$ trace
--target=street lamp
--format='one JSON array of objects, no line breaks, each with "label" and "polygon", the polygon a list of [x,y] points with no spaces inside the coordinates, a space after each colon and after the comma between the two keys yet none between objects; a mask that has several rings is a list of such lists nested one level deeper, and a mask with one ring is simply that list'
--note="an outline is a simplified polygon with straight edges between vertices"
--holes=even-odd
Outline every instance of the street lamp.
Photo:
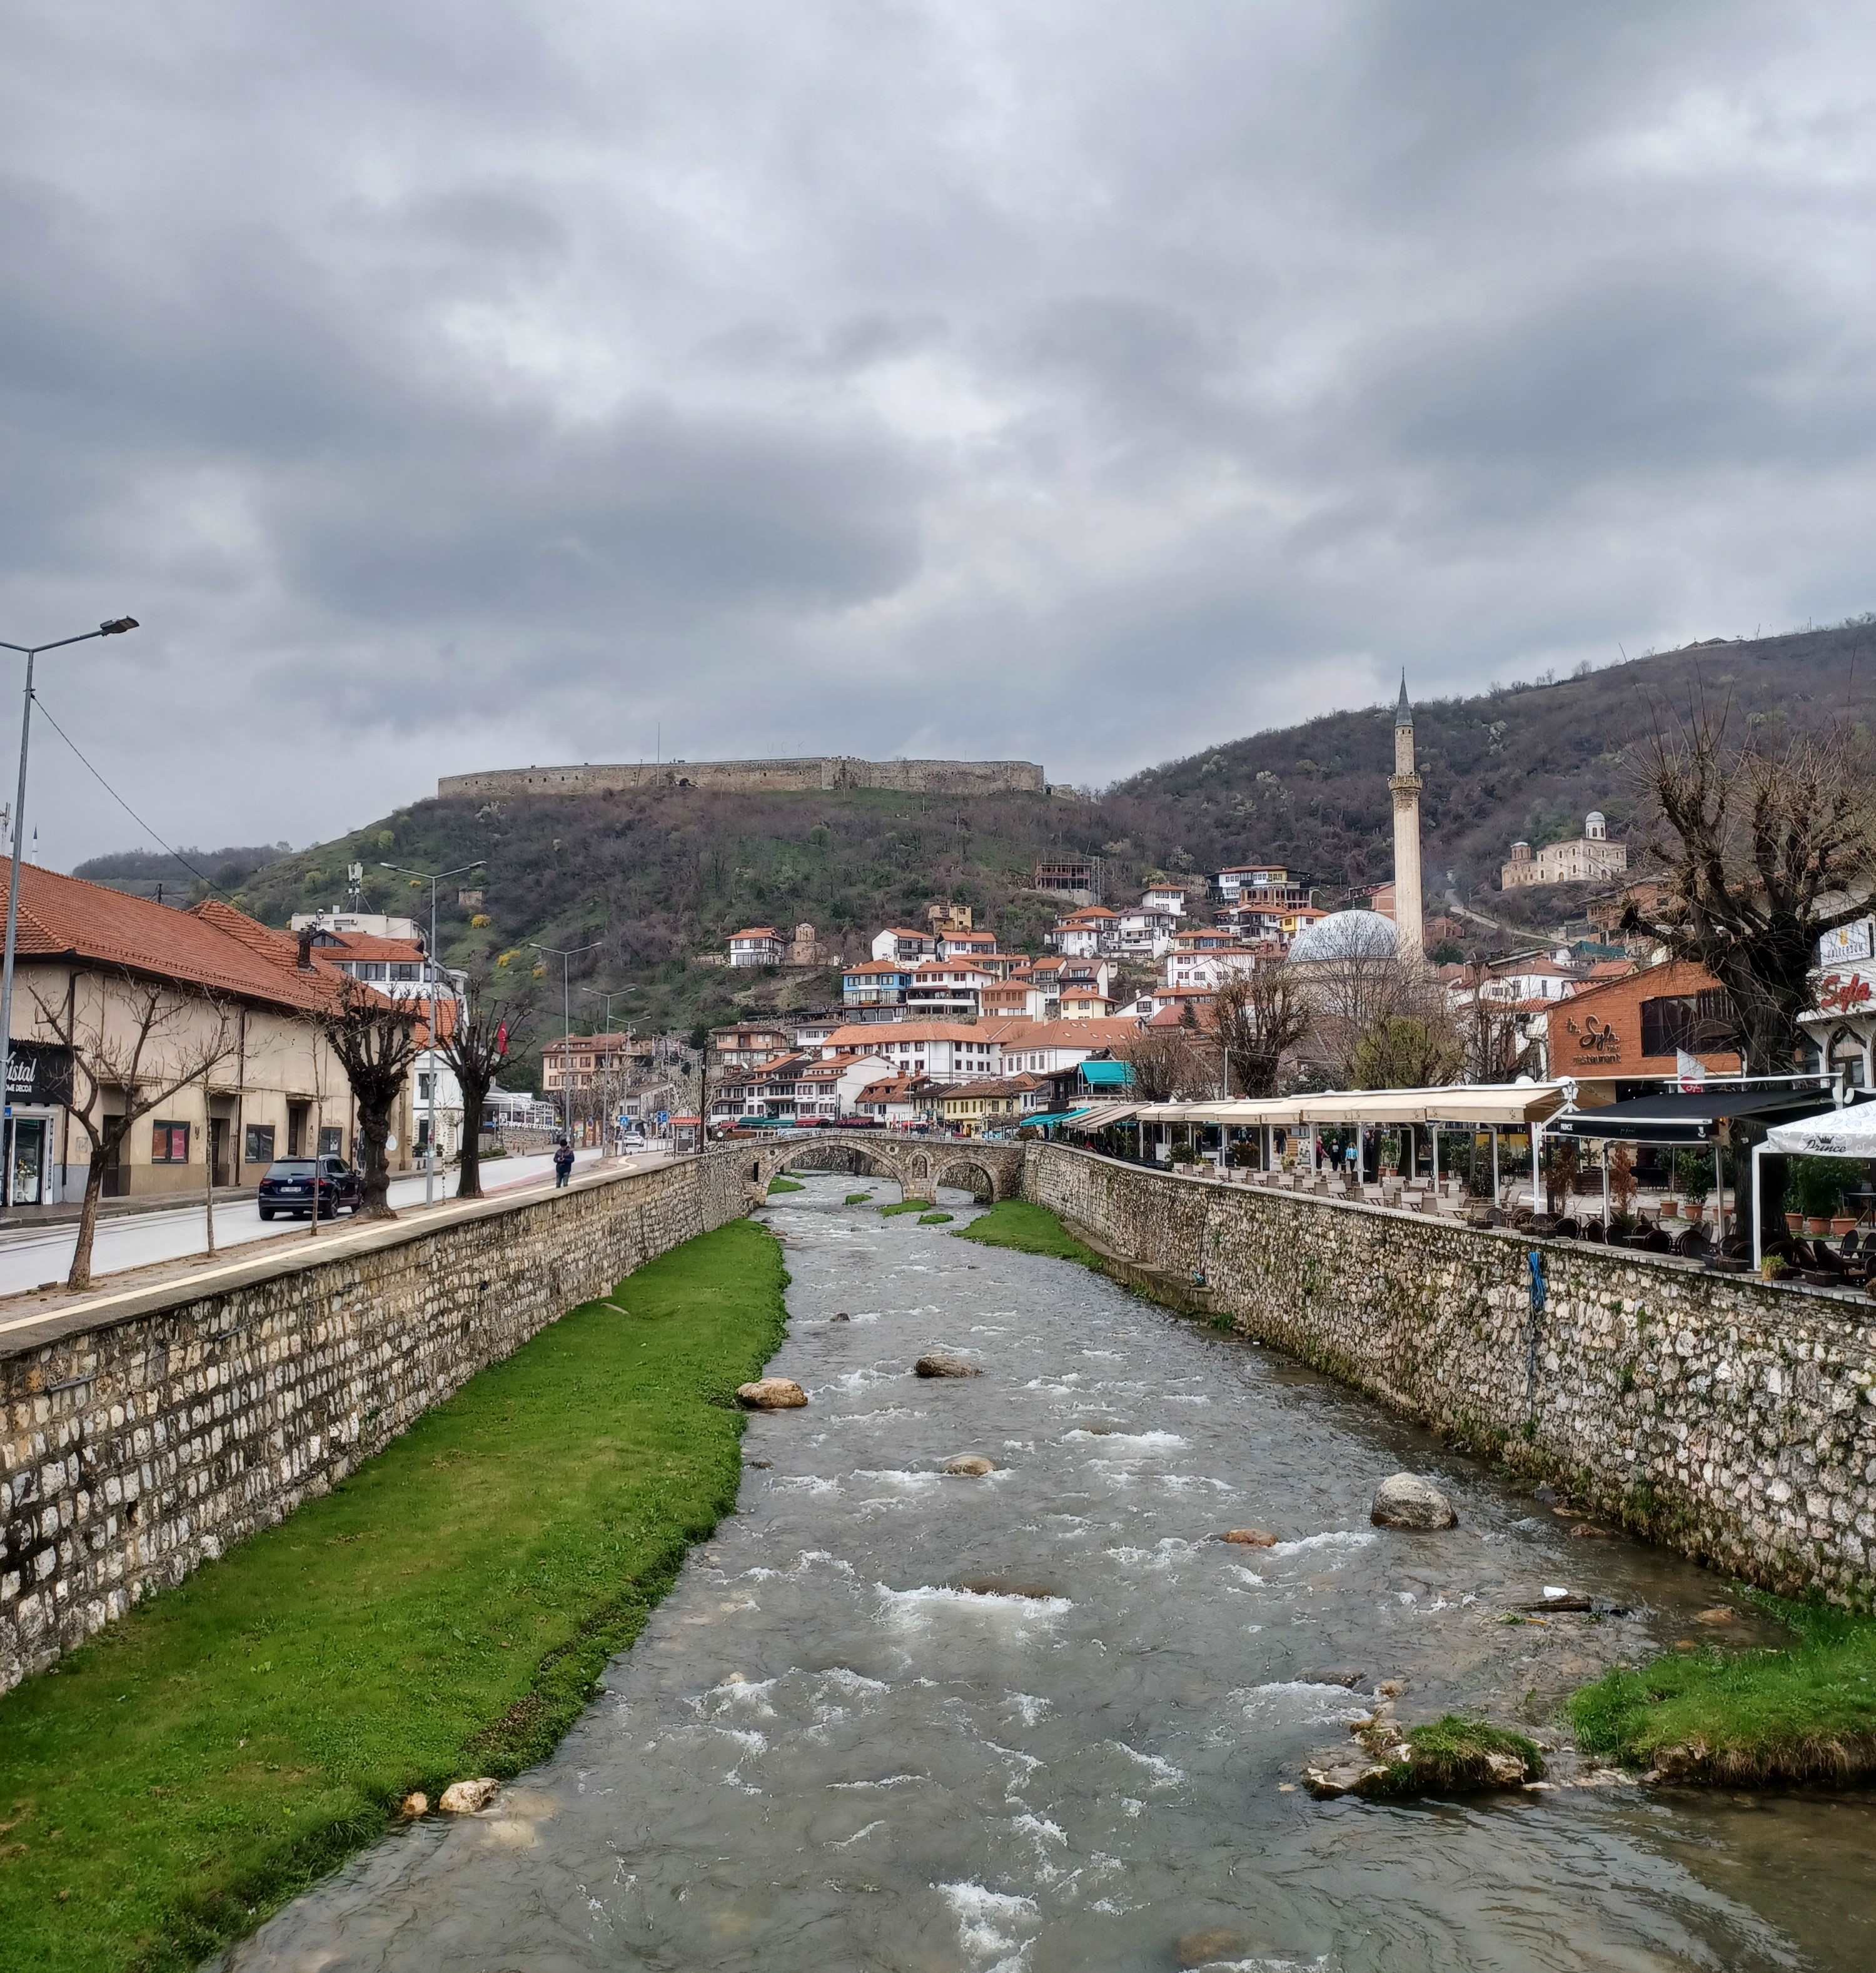
[{"label": "street lamp", "polygon": [[484,866],[486,859],[440,873],[429,873],[381,861],[379,866],[429,883],[431,892],[430,935],[425,957],[429,990],[428,1050],[430,1058],[425,1176],[425,1206],[434,1203],[437,1153],[436,1098],[438,1080],[437,1044],[440,1024],[437,996],[439,979],[436,960],[437,885],[445,879]]},{"label": "street lamp", "polygon": [[598,948],[604,941],[593,941],[581,947],[569,949],[551,948],[537,942],[528,941],[533,950],[563,959],[563,1108],[564,1129],[569,1146],[571,1141],[571,1074],[570,996],[570,958]]},{"label": "street lamp", "polygon": [[[614,990],[582,989],[583,996],[601,998],[604,1006],[604,1034],[608,1037],[611,1032],[610,1007],[611,999],[625,996],[639,991],[636,986],[629,986],[624,989]],[[601,1089],[606,1093],[607,1105],[606,1114],[602,1121],[607,1140],[613,1135],[610,1083],[605,1078],[606,1072],[602,1069]],[[629,1026],[626,1032],[628,1052],[633,1039],[633,1031]]]},{"label": "street lamp", "polygon": [[11,1095],[11,1032],[22,846],[25,839],[25,817],[31,709],[34,701],[34,676],[36,658],[41,653],[93,639],[126,633],[139,627],[137,620],[126,617],[103,622],[97,629],[38,646],[22,646],[0,640],[0,648],[24,654],[26,662],[18,789],[13,820],[11,869],[5,934],[3,965],[0,965],[0,1179],[5,1205],[11,1205],[15,1133],[5,1127],[13,1116]]}]

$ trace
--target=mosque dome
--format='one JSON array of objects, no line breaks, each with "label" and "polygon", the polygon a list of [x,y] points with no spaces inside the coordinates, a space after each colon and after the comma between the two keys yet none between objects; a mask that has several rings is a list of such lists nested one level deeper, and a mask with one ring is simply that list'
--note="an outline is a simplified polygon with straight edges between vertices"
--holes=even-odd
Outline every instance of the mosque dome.
[{"label": "mosque dome", "polygon": [[1391,957],[1396,951],[1396,931],[1393,921],[1370,910],[1348,910],[1331,914],[1305,928],[1293,940],[1289,956],[1292,960],[1302,960]]}]

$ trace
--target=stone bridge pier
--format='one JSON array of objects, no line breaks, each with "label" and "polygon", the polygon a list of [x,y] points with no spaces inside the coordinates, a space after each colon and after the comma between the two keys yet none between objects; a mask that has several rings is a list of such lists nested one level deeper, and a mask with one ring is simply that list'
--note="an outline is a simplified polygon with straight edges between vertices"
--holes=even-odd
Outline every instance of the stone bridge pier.
[{"label": "stone bridge pier", "polygon": [[931,1198],[941,1186],[967,1190],[986,1204],[1020,1195],[1025,1150],[1020,1145],[984,1144],[976,1140],[917,1138],[878,1132],[816,1130],[797,1133],[772,1142],[745,1141],[732,1147],[745,1157],[741,1169],[753,1189],[764,1196],[771,1178],[794,1167],[805,1170],[833,1168],[827,1153],[840,1153],[840,1167],[898,1183],[908,1196]]}]

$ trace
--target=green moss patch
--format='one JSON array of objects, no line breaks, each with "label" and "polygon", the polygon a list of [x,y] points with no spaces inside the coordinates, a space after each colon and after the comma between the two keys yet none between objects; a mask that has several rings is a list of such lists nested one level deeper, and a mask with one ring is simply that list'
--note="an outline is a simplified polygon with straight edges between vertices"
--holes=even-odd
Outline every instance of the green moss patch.
[{"label": "green moss patch", "polygon": [[908,1213],[919,1213],[928,1212],[932,1209],[934,1201],[925,1199],[907,1198],[899,1202],[878,1209],[882,1216],[891,1217]]},{"label": "green moss patch", "polygon": [[948,1224],[952,1222],[954,1216],[948,1212],[940,1211],[934,1211],[921,1215],[917,1222],[922,1225]]},{"label": "green moss patch", "polygon": [[803,1191],[806,1188],[801,1183],[782,1176],[777,1176],[770,1181],[767,1189],[767,1196],[770,1197]]},{"label": "green moss patch", "polygon": [[1098,1256],[1068,1232],[1059,1217],[1049,1209],[1025,1201],[1010,1199],[996,1204],[951,1236],[986,1245],[1071,1261],[1098,1268]]},{"label": "green moss patch", "polygon": [[508,1776],[545,1755],[588,1700],[607,1658],[634,1641],[686,1555],[733,1504],[741,1467],[735,1386],[758,1374],[783,1334],[784,1270],[773,1236],[740,1222],[691,1242],[637,1272],[611,1294],[631,1320],[595,1302],[575,1310],[434,1410],[340,1486],[136,1611],[0,1704],[0,1960],[41,1973],[163,1973],[193,1966],[383,1830],[404,1794],[480,1774]]},{"label": "green moss patch", "polygon": [[1580,1746],[1589,1752],[1675,1780],[1738,1785],[1848,1781],[1876,1773],[1876,1621],[1815,1605],[1799,1605],[1760,1595],[1755,1600],[1791,1627],[1795,1641],[1788,1648],[1738,1651],[1716,1648],[1668,1654],[1635,1670],[1616,1670],[1577,1693],[1570,1713]]},{"label": "green moss patch", "polygon": [[1429,1796],[1449,1797],[1519,1787],[1526,1781],[1542,1778],[1544,1766],[1538,1747],[1525,1736],[1465,1716],[1449,1714],[1435,1722],[1408,1729],[1383,1767],[1362,1778],[1354,1791],[1373,1800],[1403,1800]]},{"label": "green moss patch", "polygon": [[851,1206],[869,1202],[874,1196],[871,1192],[859,1191],[851,1193],[846,1196],[844,1204]]}]

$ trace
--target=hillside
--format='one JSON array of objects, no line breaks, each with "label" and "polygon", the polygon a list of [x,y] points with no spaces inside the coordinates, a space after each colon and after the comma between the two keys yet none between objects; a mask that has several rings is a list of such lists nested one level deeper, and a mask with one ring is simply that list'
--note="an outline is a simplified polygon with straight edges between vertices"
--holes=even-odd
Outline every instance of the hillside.
[{"label": "hillside", "polygon": [[[486,928],[447,890],[439,941],[451,963],[484,965],[513,953],[505,976],[559,1018],[559,969],[535,981],[527,941],[601,948],[576,964],[575,983],[637,988],[614,1017],[643,1027],[687,1029],[773,1006],[828,1004],[837,992],[832,973],[751,976],[686,963],[745,924],[811,922],[846,958],[860,956],[879,925],[912,921],[935,896],[969,904],[1013,947],[1036,947],[1055,907],[1023,886],[1039,855],[1067,851],[1105,856],[1110,898],[1131,898],[1155,872],[1206,872],[1255,857],[1285,860],[1307,870],[1331,898],[1389,876],[1392,709],[1380,706],[1242,738],[1133,777],[1092,803],[1020,793],[967,801],[870,790],[742,795],[687,791],[499,800],[423,800],[342,839],[267,863],[239,885],[237,901],[270,923],[340,898],[347,862],[365,862],[372,907],[418,911],[423,895],[378,865],[385,859],[438,870],[483,858]],[[1573,834],[1587,808],[1603,808],[1619,838],[1634,818],[1625,746],[1698,688],[1734,699],[1740,717],[1813,724],[1846,705],[1870,712],[1876,633],[1862,625],[1652,656],[1565,679],[1416,707],[1429,889],[1449,882],[1487,914],[1530,922],[1529,901],[1498,893],[1496,871],[1511,840]],[[591,1025],[601,1005],[576,1001],[575,1023]]]}]

